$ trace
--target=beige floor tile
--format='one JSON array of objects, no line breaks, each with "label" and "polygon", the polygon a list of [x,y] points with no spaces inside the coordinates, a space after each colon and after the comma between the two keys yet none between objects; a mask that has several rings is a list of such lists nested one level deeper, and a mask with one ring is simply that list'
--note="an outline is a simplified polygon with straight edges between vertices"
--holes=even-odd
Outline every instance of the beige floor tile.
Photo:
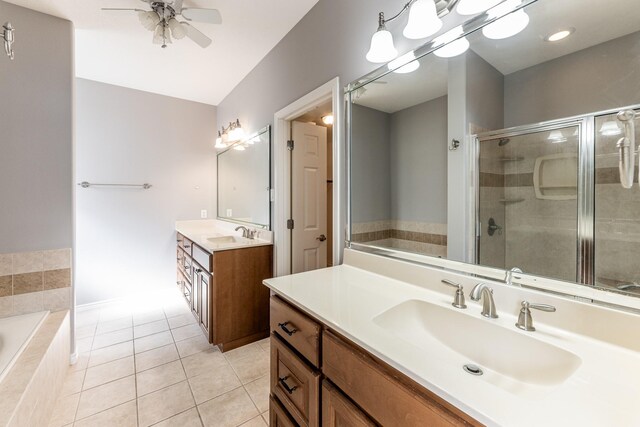
[{"label": "beige floor tile", "polygon": [[246,345],[224,353],[224,355],[230,362],[238,360],[243,358],[252,356],[257,357],[263,355],[264,352],[258,343],[253,343]]},{"label": "beige floor tile", "polygon": [[243,387],[234,390],[202,404],[198,406],[201,417],[205,426],[235,427],[259,415],[259,413]]},{"label": "beige floor tile", "polygon": [[269,425],[270,423],[270,412],[268,411],[266,411],[261,414],[261,415],[266,424]]},{"label": "beige floor tile", "polygon": [[66,396],[78,393],[82,390],[83,383],[86,372],[86,370],[82,370],[78,371],[69,371],[64,381],[63,386],[61,392],[61,396]]},{"label": "beige floor tile", "polygon": [[88,325],[80,326],[76,327],[75,331],[75,335],[76,339],[81,339],[85,338],[92,337],[95,335],[97,324],[90,324]]},{"label": "beige floor tile", "polygon": [[186,378],[181,362],[178,360],[136,374],[137,386],[137,395],[142,396],[185,380]]},{"label": "beige floor tile", "polygon": [[195,404],[189,387],[187,381],[182,382],[156,392],[138,398],[139,424],[141,427],[145,427],[166,419],[194,407]]},{"label": "beige floor tile", "polygon": [[171,334],[169,331],[166,331],[140,338],[134,340],[135,353],[139,353],[167,345],[173,343],[173,339]]},{"label": "beige floor tile", "polygon": [[100,335],[96,335],[93,341],[92,350],[95,350],[131,340],[133,339],[133,330],[131,327],[126,329],[118,330],[119,331],[110,332]]},{"label": "beige floor tile", "polygon": [[171,329],[173,329],[192,324],[197,323],[194,317],[190,312],[185,314],[174,317],[167,318]]},{"label": "beige floor tile", "polygon": [[222,367],[229,366],[227,361],[219,350],[217,348],[194,354],[182,359],[183,365],[188,378],[189,378],[209,372],[211,372]]},{"label": "beige floor tile", "polygon": [[133,319],[134,325],[140,325],[166,319],[164,312],[161,308],[157,310],[149,311],[147,312],[134,314]]},{"label": "beige floor tile", "polygon": [[177,350],[175,344],[169,344],[169,345],[153,349],[142,353],[138,353],[135,358],[136,372],[140,372],[179,359],[179,355]]},{"label": "beige floor tile", "polygon": [[176,305],[169,307],[164,307],[165,314],[168,319],[179,316],[184,315],[191,315],[191,309],[187,305],[185,301],[183,301]]},{"label": "beige floor tile", "polygon": [[72,395],[61,397],[57,402],[52,415],[49,425],[49,427],[61,427],[73,423],[78,405],[80,393],[77,393]]},{"label": "beige floor tile", "polygon": [[259,354],[250,355],[250,356],[230,361],[231,365],[244,385],[245,384],[264,376],[269,374],[269,354],[260,350]]},{"label": "beige floor tile", "polygon": [[203,335],[200,335],[195,337],[180,341],[176,343],[177,348],[180,355],[183,358],[205,350],[217,349],[217,347],[212,346]]},{"label": "beige floor tile", "polygon": [[94,339],[93,335],[92,337],[89,337],[80,339],[76,339],[76,348],[79,353],[83,353],[86,352],[91,351],[92,344]]},{"label": "beige floor tile", "polygon": [[75,317],[75,325],[78,327],[98,323],[100,315],[100,310],[77,310]]},{"label": "beige floor tile", "polygon": [[270,379],[269,374],[263,377],[249,383],[245,384],[245,388],[250,397],[256,406],[261,413],[268,410],[269,408]]},{"label": "beige floor tile", "polygon": [[245,423],[241,424],[241,427],[263,427],[267,425],[261,415],[259,415],[250,420]]},{"label": "beige floor tile", "polygon": [[257,343],[264,351],[269,352],[270,352],[270,338],[265,338],[267,339],[262,340]]},{"label": "beige floor tile", "polygon": [[128,318],[132,318],[132,308],[125,304],[114,302],[101,310],[100,317],[100,322],[103,322]]},{"label": "beige floor tile", "polygon": [[99,335],[120,330],[130,328],[133,326],[131,316],[112,320],[100,322],[97,326],[96,335]]},{"label": "beige floor tile", "polygon": [[107,347],[97,350],[91,352],[89,359],[88,366],[91,367],[118,359],[133,355],[133,342],[131,341],[126,342]]},{"label": "beige floor tile", "polygon": [[229,366],[222,366],[209,372],[190,378],[189,381],[196,403],[199,404],[223,394],[241,386],[240,382],[232,368]]},{"label": "beige floor tile", "polygon": [[174,416],[166,420],[154,425],[154,427],[202,427],[202,423],[198,412],[195,407],[191,409]]},{"label": "beige floor tile", "polygon": [[137,405],[135,400],[129,402],[122,404],[91,416],[75,422],[74,427],[137,427]]},{"label": "beige floor tile", "polygon": [[125,358],[120,359],[90,368],[87,371],[82,389],[85,390],[122,378],[135,374],[134,357],[130,356]]},{"label": "beige floor tile", "polygon": [[203,333],[199,325],[195,324],[191,324],[170,330],[176,342],[191,338],[203,334]]},{"label": "beige floor tile", "polygon": [[139,338],[150,335],[169,330],[168,322],[164,319],[160,320],[135,326],[134,329],[134,337]]},{"label": "beige floor tile", "polygon": [[135,399],[135,376],[130,376],[82,392],[80,398],[78,410],[76,418],[81,419],[95,414],[129,401]]},{"label": "beige floor tile", "polygon": [[82,353],[79,353],[76,361],[73,365],[69,365],[69,371],[73,372],[76,371],[83,370],[87,369],[90,355],[90,352],[86,352]]}]

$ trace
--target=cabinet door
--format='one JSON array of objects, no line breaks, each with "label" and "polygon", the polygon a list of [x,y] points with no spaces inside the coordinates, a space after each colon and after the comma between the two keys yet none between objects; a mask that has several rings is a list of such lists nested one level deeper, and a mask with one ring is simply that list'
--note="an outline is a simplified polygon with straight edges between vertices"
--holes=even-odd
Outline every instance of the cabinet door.
[{"label": "cabinet door", "polygon": [[201,327],[209,339],[209,325],[210,313],[209,309],[210,293],[211,275],[204,271],[200,273],[199,286],[200,284],[200,303],[199,322]]},{"label": "cabinet door", "polygon": [[375,423],[361,410],[328,381],[324,380],[322,386],[322,427],[340,427],[344,426],[357,427],[374,427]]},{"label": "cabinet door", "polygon": [[193,268],[192,279],[192,302],[191,306],[192,312],[197,321],[199,320],[200,310],[200,304],[201,296],[199,280],[200,272],[199,268]]}]

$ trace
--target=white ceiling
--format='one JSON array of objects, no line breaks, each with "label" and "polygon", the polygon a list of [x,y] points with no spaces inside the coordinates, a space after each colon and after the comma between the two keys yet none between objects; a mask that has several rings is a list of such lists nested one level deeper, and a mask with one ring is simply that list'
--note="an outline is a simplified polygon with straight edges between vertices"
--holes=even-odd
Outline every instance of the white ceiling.
[{"label": "white ceiling", "polygon": [[218,105],[224,98],[296,24],[319,0],[184,0],[184,7],[202,7],[219,9],[223,19],[222,25],[191,23],[214,41],[204,50],[188,39],[177,40],[165,50],[151,43],[152,34],[141,26],[135,12],[102,12],[100,7],[115,7],[148,8],[141,0],[5,0],[11,3],[70,20],[74,23],[76,30],[76,73],[78,77],[214,105]]},{"label": "white ceiling", "polygon": [[[592,1],[585,8],[585,0],[540,0],[525,9],[530,17],[530,24],[524,31],[513,37],[502,40],[489,40],[479,31],[467,37],[471,44],[471,49],[505,75],[597,45],[640,30],[640,0]],[[365,86],[366,92],[355,103],[389,113],[393,113],[447,94],[448,78],[448,61],[430,54],[420,59],[421,67],[411,74],[401,74],[391,73],[381,78],[386,84],[372,83]],[[545,42],[544,37],[566,27],[575,27],[575,33],[565,40],[554,43]]]}]

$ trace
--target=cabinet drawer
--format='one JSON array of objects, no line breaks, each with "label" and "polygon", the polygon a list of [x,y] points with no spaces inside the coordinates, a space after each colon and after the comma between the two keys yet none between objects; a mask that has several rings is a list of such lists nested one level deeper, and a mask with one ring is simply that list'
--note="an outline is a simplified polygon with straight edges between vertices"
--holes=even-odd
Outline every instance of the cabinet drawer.
[{"label": "cabinet drawer", "polygon": [[181,235],[178,235],[178,246],[185,250],[186,253],[191,256],[192,255],[192,251],[193,245],[192,241],[185,237]]},{"label": "cabinet drawer", "polygon": [[273,395],[269,396],[270,403],[269,418],[269,423],[270,427],[298,427],[298,425],[290,416]]},{"label": "cabinet drawer", "polygon": [[340,338],[330,332],[325,331],[323,335],[323,373],[378,423],[387,426],[428,426],[432,427],[469,426],[481,426],[478,422],[411,380],[362,350],[346,343]]},{"label": "cabinet drawer", "polygon": [[326,427],[337,427],[341,426],[362,427],[375,427],[376,425],[369,417],[327,380],[324,380],[322,386],[322,425]]},{"label": "cabinet drawer", "polygon": [[276,396],[298,424],[306,426],[319,426],[320,374],[311,368],[288,348],[274,333],[271,337],[271,357],[270,388],[272,393]]},{"label": "cabinet drawer", "polygon": [[270,326],[272,330],[304,356],[308,361],[316,367],[320,368],[320,336],[321,326],[317,323],[288,304],[278,297],[272,296],[270,303]]},{"label": "cabinet drawer", "polygon": [[211,272],[211,258],[212,254],[204,250],[197,245],[193,245],[193,260],[202,266],[206,271]]}]

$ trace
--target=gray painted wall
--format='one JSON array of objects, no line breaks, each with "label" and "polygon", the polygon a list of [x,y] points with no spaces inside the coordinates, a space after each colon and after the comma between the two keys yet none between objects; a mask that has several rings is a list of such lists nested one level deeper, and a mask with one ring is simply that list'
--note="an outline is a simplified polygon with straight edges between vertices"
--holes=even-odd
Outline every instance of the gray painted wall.
[{"label": "gray painted wall", "polygon": [[358,189],[351,194],[353,206],[353,223],[366,222],[391,219],[391,213],[390,144],[391,118],[389,114],[363,106],[353,105],[352,112],[353,123],[352,136],[353,140],[352,151],[353,166],[351,170],[352,188]]},{"label": "gray painted wall", "polygon": [[210,217],[215,217],[215,152],[213,145],[216,134],[216,107],[86,80],[77,79],[77,139],[76,172],[77,180],[104,183],[149,183],[154,186],[149,190],[102,188],[77,189],[77,261],[76,280],[78,305],[107,299],[134,295],[139,292],[157,291],[175,286],[175,221],[199,218],[201,209],[207,209]]},{"label": "gray painted wall", "polygon": [[466,55],[467,77],[466,83],[467,99],[467,122],[472,125],[488,130],[494,130],[503,128],[504,120],[504,76],[496,69],[473,51],[469,50]]},{"label": "gray painted wall", "polygon": [[73,131],[72,113],[73,95],[73,27],[71,22],[0,1],[0,23],[10,20],[16,29],[15,59],[11,62],[2,49],[0,55],[0,171],[1,192],[0,215],[0,253],[7,253],[72,247],[73,234],[72,215],[72,169]]},{"label": "gray painted wall", "polygon": [[447,223],[447,98],[444,96],[395,113],[391,115],[390,136],[391,218],[408,221],[417,221],[435,223]]},{"label": "gray painted wall", "polygon": [[640,96],[640,32],[637,32],[518,72],[505,76],[505,126],[509,127],[604,110],[637,103]]}]

